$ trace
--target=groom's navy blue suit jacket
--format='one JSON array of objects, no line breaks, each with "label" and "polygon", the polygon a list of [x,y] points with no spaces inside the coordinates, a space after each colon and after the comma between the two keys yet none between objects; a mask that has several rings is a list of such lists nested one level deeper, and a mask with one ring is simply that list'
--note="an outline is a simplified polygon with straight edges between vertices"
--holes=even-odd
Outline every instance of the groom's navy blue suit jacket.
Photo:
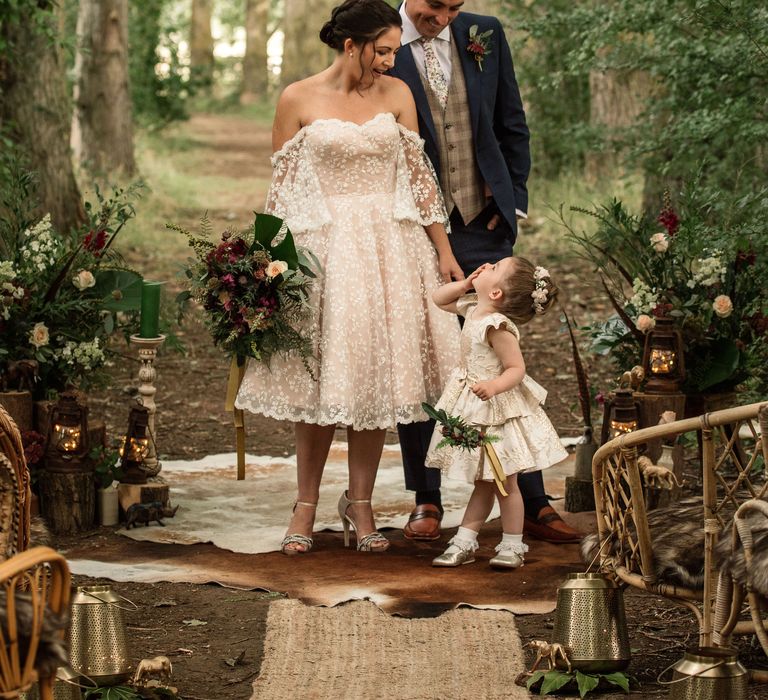
[{"label": "groom's navy blue suit jacket", "polygon": [[[526,183],[530,169],[529,134],[519,90],[515,76],[511,54],[501,23],[493,17],[460,12],[451,24],[452,38],[456,43],[465,79],[477,161],[481,175],[489,187],[500,211],[516,235],[516,210],[527,212],[528,198]],[[395,66],[390,73],[407,83],[413,94],[418,112],[420,134],[425,141],[425,151],[439,174],[440,165],[434,124],[426,95],[409,44],[398,52]],[[493,29],[488,45],[490,52],[485,55],[481,70],[472,54],[467,51],[470,28],[477,24],[479,33]]]}]

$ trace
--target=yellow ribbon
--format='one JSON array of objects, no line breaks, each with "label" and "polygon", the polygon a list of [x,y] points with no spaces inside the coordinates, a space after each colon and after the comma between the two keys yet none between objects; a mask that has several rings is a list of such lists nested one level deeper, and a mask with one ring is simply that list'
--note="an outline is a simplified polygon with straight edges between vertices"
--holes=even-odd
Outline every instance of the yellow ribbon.
[{"label": "yellow ribbon", "polygon": [[504,486],[506,479],[501,463],[495,450],[493,447],[492,443],[484,443],[484,449],[491,466],[491,470],[497,487],[502,495],[506,497],[508,494]]},{"label": "yellow ribbon", "polygon": [[245,480],[245,434],[244,411],[235,407],[235,401],[247,367],[247,361],[241,357],[239,361],[237,356],[233,356],[230,367],[225,403],[225,410],[233,413],[233,419],[236,435],[237,469],[237,480]]}]

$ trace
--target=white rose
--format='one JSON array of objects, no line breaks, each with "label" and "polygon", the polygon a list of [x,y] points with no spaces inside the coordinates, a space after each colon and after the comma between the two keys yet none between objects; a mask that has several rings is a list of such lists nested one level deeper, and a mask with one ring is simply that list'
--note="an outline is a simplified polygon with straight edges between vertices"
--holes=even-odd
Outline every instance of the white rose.
[{"label": "white rose", "polygon": [[651,236],[650,241],[652,246],[657,253],[662,253],[666,252],[669,246],[669,242],[667,234],[663,232],[659,232]]},{"label": "white rose", "polygon": [[288,270],[288,266],[286,262],[277,260],[268,264],[266,268],[265,273],[268,278],[274,278]]},{"label": "white rose", "polygon": [[641,314],[636,321],[636,328],[642,332],[645,333],[649,331],[655,327],[655,320],[650,316],[646,314]]},{"label": "white rose", "polygon": [[29,342],[37,348],[48,345],[49,341],[49,331],[43,322],[37,322],[29,334]]},{"label": "white rose", "polygon": [[94,275],[88,270],[80,270],[75,277],[72,278],[72,283],[78,290],[82,291],[88,288],[95,286],[96,283]]},{"label": "white rose", "polygon": [[733,304],[729,296],[725,295],[719,295],[714,300],[712,305],[714,311],[719,317],[724,318],[730,316],[733,311]]}]

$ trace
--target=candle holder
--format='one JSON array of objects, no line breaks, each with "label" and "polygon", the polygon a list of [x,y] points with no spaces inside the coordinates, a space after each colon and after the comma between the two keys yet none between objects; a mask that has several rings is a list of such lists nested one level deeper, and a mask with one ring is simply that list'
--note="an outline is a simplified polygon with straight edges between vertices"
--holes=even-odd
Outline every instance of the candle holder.
[{"label": "candle holder", "polygon": [[147,477],[157,476],[161,470],[161,465],[157,457],[156,445],[155,418],[156,410],[155,395],[157,390],[155,386],[156,372],[154,364],[158,350],[166,339],[165,334],[154,338],[144,338],[139,335],[131,335],[131,341],[138,349],[138,354],[141,365],[138,376],[140,381],[138,389],[140,403],[148,410],[148,421],[149,441],[147,453],[143,461],[143,468]]}]

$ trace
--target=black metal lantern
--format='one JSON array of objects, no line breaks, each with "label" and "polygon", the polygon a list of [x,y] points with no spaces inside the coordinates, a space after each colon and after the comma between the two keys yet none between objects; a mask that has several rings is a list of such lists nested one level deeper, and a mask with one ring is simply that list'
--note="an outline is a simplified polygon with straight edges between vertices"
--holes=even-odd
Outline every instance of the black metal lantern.
[{"label": "black metal lantern", "polygon": [[149,451],[149,410],[141,404],[136,403],[130,408],[128,428],[120,449],[121,467],[124,476],[119,480],[124,483],[139,484],[147,484],[147,473],[144,467],[144,461]]},{"label": "black metal lantern", "polygon": [[601,435],[601,443],[605,443],[610,440],[638,429],[639,427],[640,408],[632,390],[628,388],[618,388],[606,403]]},{"label": "black metal lantern", "polygon": [[46,468],[50,471],[82,471],[87,467],[88,443],[88,407],[84,400],[74,391],[66,391],[61,394],[58,400],[53,406],[51,411],[50,424],[45,460]]},{"label": "black metal lantern", "polygon": [[657,318],[654,328],[649,331],[645,340],[643,364],[648,380],[644,389],[649,393],[672,393],[680,391],[683,382],[685,378],[684,353],[682,335],[672,319],[663,317]]}]

